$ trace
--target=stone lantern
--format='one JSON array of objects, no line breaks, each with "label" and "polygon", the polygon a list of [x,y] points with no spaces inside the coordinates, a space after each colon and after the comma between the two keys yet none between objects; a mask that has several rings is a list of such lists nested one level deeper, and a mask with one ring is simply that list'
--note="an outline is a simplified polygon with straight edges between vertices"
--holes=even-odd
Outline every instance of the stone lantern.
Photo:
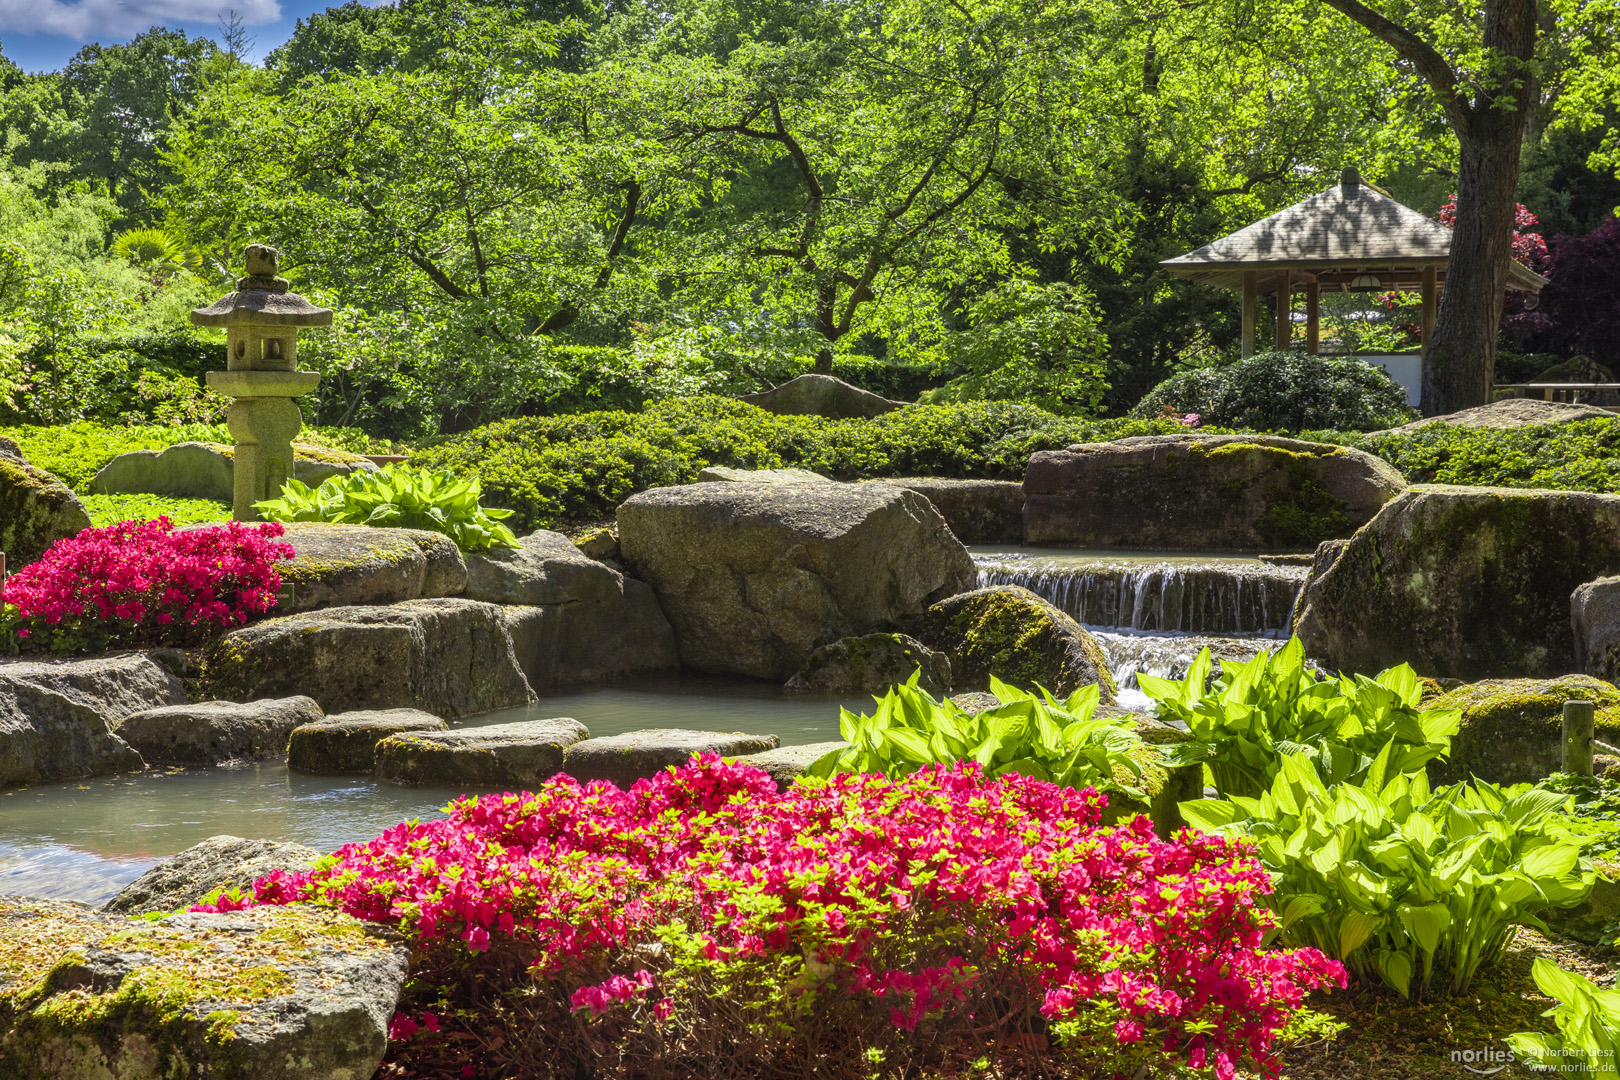
[{"label": "stone lantern", "polygon": [[321,374],[297,370],[297,337],[299,328],[330,325],[333,311],[311,305],[302,296],[288,291],[288,281],[278,276],[278,251],[272,247],[253,245],[246,250],[247,276],[237,280],[237,290],[190,314],[193,324],[227,329],[228,370],[207,372],[208,387],[235,400],[227,409],[227,424],[235,441],[233,518],[249,522],[260,518],[252,504],[278,496],[285,481],[294,475],[292,440],[301,428],[301,414],[293,399],[316,388]]}]

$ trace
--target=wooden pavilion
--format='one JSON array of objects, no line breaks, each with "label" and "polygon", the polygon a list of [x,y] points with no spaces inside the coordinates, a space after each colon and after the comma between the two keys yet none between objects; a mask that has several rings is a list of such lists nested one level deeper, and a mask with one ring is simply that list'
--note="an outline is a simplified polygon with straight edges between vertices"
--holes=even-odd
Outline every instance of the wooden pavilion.
[{"label": "wooden pavilion", "polygon": [[[1420,291],[1422,295],[1421,339],[1425,351],[1432,334],[1439,290],[1443,288],[1452,233],[1449,228],[1399,203],[1378,188],[1363,183],[1354,167],[1345,169],[1339,184],[1196,250],[1161,263],[1171,274],[1243,293],[1242,356],[1254,353],[1259,294],[1276,295],[1277,348],[1286,348],[1292,339],[1293,294],[1305,293],[1307,352],[1319,353],[1319,309],[1322,288],[1354,292]],[[1508,289],[1539,293],[1547,280],[1516,262],[1511,262]]]}]

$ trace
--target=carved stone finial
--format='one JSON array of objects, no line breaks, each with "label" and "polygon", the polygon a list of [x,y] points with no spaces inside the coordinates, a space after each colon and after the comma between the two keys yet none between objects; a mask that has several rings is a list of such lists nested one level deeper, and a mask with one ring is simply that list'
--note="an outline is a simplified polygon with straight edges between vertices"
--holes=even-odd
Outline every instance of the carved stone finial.
[{"label": "carved stone finial", "polygon": [[1348,188],[1359,187],[1361,184],[1361,178],[1358,169],[1354,166],[1346,166],[1341,173],[1341,186]]},{"label": "carved stone finial", "polygon": [[288,290],[289,284],[287,280],[278,276],[279,253],[277,249],[264,245],[253,244],[248,246],[245,252],[247,275],[237,281],[238,290],[258,290],[282,293]]}]

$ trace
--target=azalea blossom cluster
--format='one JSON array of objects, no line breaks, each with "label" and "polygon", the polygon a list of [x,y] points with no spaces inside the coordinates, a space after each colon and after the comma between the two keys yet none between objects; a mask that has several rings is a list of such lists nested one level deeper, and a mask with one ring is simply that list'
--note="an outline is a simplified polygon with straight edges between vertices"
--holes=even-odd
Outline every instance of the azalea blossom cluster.
[{"label": "azalea blossom cluster", "polygon": [[1206,1068],[1224,1080],[1245,1062],[1271,1072],[1273,1039],[1312,988],[1344,984],[1343,968],[1314,950],[1266,951],[1268,876],[1243,844],[1186,831],[1170,842],[1156,838],[1146,817],[1100,828],[1103,797],[1010,774],[987,779],[975,763],[929,767],[901,779],[849,774],[779,790],[764,771],[704,755],[629,789],[556,777],[537,792],[459,799],[442,820],[397,825],[372,841],[343,848],[309,872],[275,872],[246,897],[229,894],[193,910],[233,910],[256,903],[319,902],[403,931],[446,981],[509,995],[496,973],[521,981],[531,1002],[551,997],[556,1011],[522,1026],[554,1041],[584,1038],[595,1061],[692,1058],[755,1039],[772,1056],[815,1044],[818,1054],[907,1052],[913,1061],[929,1047],[1050,1045],[1051,1060],[1128,1075],[1141,1066]]},{"label": "azalea blossom cluster", "polygon": [[5,627],[19,638],[47,648],[103,648],[115,644],[185,643],[209,628],[233,627],[272,607],[281,581],[274,564],[295,554],[292,545],[276,541],[284,532],[282,525],[272,523],[250,526],[237,523],[176,531],[167,517],[149,521],[129,521],[102,528],[91,528],[55,543],[42,558],[21,568],[8,579],[0,596],[5,606]]}]

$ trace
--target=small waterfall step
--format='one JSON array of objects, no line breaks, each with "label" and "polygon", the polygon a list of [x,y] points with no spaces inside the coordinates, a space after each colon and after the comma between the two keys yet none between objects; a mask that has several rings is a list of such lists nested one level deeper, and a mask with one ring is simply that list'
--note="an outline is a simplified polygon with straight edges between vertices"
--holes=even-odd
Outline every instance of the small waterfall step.
[{"label": "small waterfall step", "polygon": [[1007,584],[1021,586],[1035,592],[1089,627],[1221,635],[1285,633],[1296,597],[1308,576],[1309,567],[1266,562],[1253,558],[1098,552],[980,550],[974,552],[980,586]]}]

